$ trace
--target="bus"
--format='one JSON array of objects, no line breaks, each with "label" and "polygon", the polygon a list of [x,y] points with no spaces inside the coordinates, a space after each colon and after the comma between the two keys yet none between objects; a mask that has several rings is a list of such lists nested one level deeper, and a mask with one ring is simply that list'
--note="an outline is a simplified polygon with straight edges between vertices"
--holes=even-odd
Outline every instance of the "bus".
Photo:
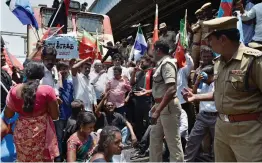
[{"label": "bus", "polygon": [[[102,45],[106,45],[108,41],[114,44],[114,40],[111,27],[110,18],[106,15],[99,14],[88,12],[84,12],[80,10],[81,6],[79,2],[77,1],[70,1],[70,4],[68,18],[68,27],[67,31],[68,33],[73,32],[77,34],[77,39],[81,39],[83,34],[84,30],[90,33],[94,36],[97,36],[97,32],[98,34],[98,39]],[[39,32],[40,39],[42,38],[45,33],[48,29],[48,23],[52,15],[56,10],[56,9],[51,7],[47,7],[47,5],[40,5],[36,7],[33,7],[34,15],[38,23],[39,27],[38,34]],[[28,55],[32,53],[35,49],[36,48],[37,38],[33,30],[30,26],[28,26],[27,31],[27,38],[28,42],[27,47],[27,53]],[[111,63],[111,59],[109,56],[105,63]],[[103,49],[103,55],[105,55],[108,49],[104,48]],[[40,60],[41,55],[40,57],[38,54],[35,58],[36,60]]]}]

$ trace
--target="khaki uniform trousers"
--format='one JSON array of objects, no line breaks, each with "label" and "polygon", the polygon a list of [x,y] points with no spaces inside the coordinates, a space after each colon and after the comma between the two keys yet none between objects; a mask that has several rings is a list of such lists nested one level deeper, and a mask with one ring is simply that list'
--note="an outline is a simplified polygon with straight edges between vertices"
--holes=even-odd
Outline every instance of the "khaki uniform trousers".
[{"label": "khaki uniform trousers", "polygon": [[262,162],[262,122],[256,121],[250,121],[236,122],[232,123],[223,121],[219,118],[217,118],[217,122],[215,128],[215,138],[214,142],[215,160],[217,162]]},{"label": "khaki uniform trousers", "polygon": [[200,57],[200,46],[194,45],[192,45],[192,58],[195,65],[194,64],[194,69],[195,69],[199,67]]},{"label": "khaki uniform trousers", "polygon": [[[179,131],[179,127],[181,111],[181,106],[179,105],[174,105],[173,101],[168,104],[166,108],[163,109],[160,116],[157,121],[157,124],[152,126],[152,129],[150,133],[150,162],[162,162],[163,141],[164,135],[170,152],[170,162],[183,162],[184,158],[182,146]],[[155,104],[156,106],[159,104]]]}]

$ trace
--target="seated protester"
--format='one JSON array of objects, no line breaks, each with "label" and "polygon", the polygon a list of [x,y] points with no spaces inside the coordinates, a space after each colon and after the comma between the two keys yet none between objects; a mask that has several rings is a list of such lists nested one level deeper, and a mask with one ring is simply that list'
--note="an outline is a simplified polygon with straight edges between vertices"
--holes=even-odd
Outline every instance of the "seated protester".
[{"label": "seated protester", "polygon": [[[71,116],[72,112],[71,105],[72,100],[73,102],[73,84],[71,80],[70,81],[68,77],[69,75],[69,67],[68,63],[61,61],[59,63],[58,61],[57,67],[59,74],[58,86],[59,88],[59,97],[62,101],[62,102],[59,106],[60,113],[59,118],[59,120],[55,121],[54,122],[56,130],[57,140],[58,140],[59,150],[60,154],[62,154],[62,145],[64,130],[66,126],[68,118]],[[56,161],[61,162],[61,157],[57,157],[59,158],[56,158]]]},{"label": "seated protester", "polygon": [[73,134],[75,130],[75,126],[76,124],[77,118],[80,112],[84,111],[84,104],[81,100],[77,99],[75,100],[71,103],[72,113],[70,117],[68,119],[64,132],[64,142],[67,142],[68,138]]},{"label": "seated protester", "polygon": [[107,41],[107,46],[102,45],[104,46],[103,47],[108,49],[107,53],[106,54],[103,58],[101,62],[104,63],[110,55],[111,58],[113,58],[114,55],[118,53],[119,53],[118,47],[113,45],[113,44],[110,40],[108,43]]},{"label": "seated protester", "polygon": [[90,155],[91,156],[90,152],[92,152],[94,147],[94,143],[91,134],[93,132],[96,121],[96,120],[95,116],[91,113],[87,112],[81,112],[77,118],[76,128],[75,129],[75,134],[71,135],[67,142],[67,162],[84,162],[89,159]]},{"label": "seated protester", "polygon": [[113,70],[114,70],[114,78],[108,81],[107,85],[106,86],[106,91],[108,91],[110,90],[108,98],[108,101],[112,102],[116,108],[116,110],[115,111],[123,115],[124,116],[126,116],[127,111],[127,107],[125,105],[125,96],[127,92],[131,91],[131,87],[127,78],[122,76],[122,68],[118,66],[115,66]]},{"label": "seated protester", "polygon": [[116,155],[120,155],[123,148],[123,144],[121,142],[122,138],[120,130],[117,127],[113,126],[106,126],[102,131],[100,134],[100,137],[96,151],[96,153],[92,157],[89,162],[113,162],[113,156]]},{"label": "seated protester", "polygon": [[121,74],[122,76],[128,78],[126,79],[130,80],[130,75],[129,70],[125,67],[122,66],[123,59],[122,59],[121,55],[117,53],[117,54],[114,55],[113,60],[113,66],[109,68],[107,72],[108,78],[110,80],[114,78],[114,67],[118,66],[116,67],[119,67],[119,65],[122,69],[122,73]]},{"label": "seated protester", "polygon": [[[122,140],[122,141],[125,145],[131,133],[132,144],[133,143],[134,145],[137,141],[136,135],[134,133],[132,125],[120,114],[114,111],[115,109],[115,107],[113,103],[111,102],[107,102],[106,100],[109,95],[109,92],[107,92],[99,104],[96,110],[95,109],[95,114],[97,118],[97,122],[95,128],[96,129],[101,129],[105,127],[105,126],[112,125],[118,127],[121,131],[123,139]],[[106,112],[101,112],[102,107],[105,111]],[[104,106],[105,103],[105,108]]]},{"label": "seated protester", "polygon": [[[217,115],[217,112],[214,101],[201,101],[200,104],[200,110],[193,128],[189,136],[187,144],[185,150],[185,161],[188,162],[194,162],[197,155],[199,151],[201,144],[202,141],[205,135],[207,130],[211,133],[212,139],[213,141],[214,139],[214,132]],[[197,80],[193,88],[193,92],[197,92],[197,94],[203,94],[214,91],[214,67],[213,65],[209,65],[202,69],[202,71],[199,76],[198,74]],[[212,152],[213,154],[213,149]]]},{"label": "seated protester", "polygon": [[92,59],[91,58],[87,58],[77,63],[73,66],[71,70],[73,82],[74,89],[75,99],[79,99],[83,101],[84,102],[85,110],[88,111],[93,112],[94,108],[97,104],[96,94],[93,86],[90,79],[89,75],[91,67],[91,63]]}]

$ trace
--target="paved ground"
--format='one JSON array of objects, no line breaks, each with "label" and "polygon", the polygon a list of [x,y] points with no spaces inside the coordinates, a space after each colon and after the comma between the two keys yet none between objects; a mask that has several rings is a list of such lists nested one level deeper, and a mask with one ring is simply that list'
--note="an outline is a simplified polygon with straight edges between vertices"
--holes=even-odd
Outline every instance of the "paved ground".
[{"label": "paved ground", "polygon": [[[137,158],[133,157],[133,155],[135,151],[135,149],[130,147],[129,149],[126,149],[122,151],[122,157],[121,155],[122,159],[121,157],[122,161],[123,159],[127,162],[149,162],[149,157],[139,158]],[[196,162],[213,162],[214,160],[214,158],[212,158],[206,154],[204,153],[200,153],[197,157],[195,161]]]},{"label": "paved ground", "polygon": [[135,151],[135,150],[134,148],[130,148],[130,149],[123,150],[122,153],[122,157],[124,157],[127,163],[128,162],[147,162],[149,161],[149,157],[139,158],[134,158],[133,155]]}]

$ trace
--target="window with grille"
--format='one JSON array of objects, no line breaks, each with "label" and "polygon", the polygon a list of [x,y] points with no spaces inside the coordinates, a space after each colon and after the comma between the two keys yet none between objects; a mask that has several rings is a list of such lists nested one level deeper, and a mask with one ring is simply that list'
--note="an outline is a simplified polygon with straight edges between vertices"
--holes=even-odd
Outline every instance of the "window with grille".
[{"label": "window with grille", "polygon": [[99,15],[95,15],[86,13],[79,13],[78,15],[77,13],[76,20],[77,30],[81,32],[82,31],[84,30],[90,32],[88,33],[96,34],[96,30],[98,30],[98,34],[103,34],[103,16]]},{"label": "window with grille", "polygon": [[[51,8],[47,9],[48,8],[43,8],[41,11],[42,23],[42,27],[44,28],[48,28],[48,23],[54,11],[55,12],[56,10]],[[69,10],[68,21],[68,31],[72,31],[73,28],[72,23],[72,14]]]}]

